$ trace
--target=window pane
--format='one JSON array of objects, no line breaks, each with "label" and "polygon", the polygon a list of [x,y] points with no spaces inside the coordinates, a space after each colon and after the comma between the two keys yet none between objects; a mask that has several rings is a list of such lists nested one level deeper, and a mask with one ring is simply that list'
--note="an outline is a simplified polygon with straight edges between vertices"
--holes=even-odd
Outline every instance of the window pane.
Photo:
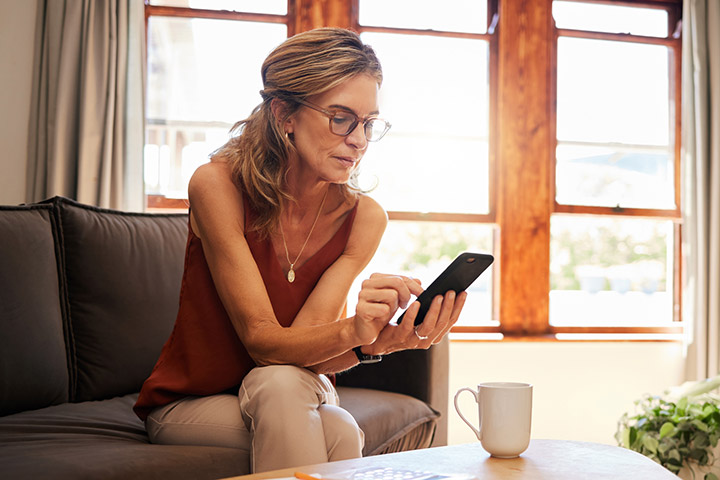
[{"label": "window pane", "polygon": [[187,188],[190,177],[199,166],[209,161],[209,154],[227,141],[230,125],[219,127],[212,124],[196,124],[170,121],[162,123],[147,123],[145,131],[144,168],[145,194],[153,194],[162,195],[169,198],[187,198]]},{"label": "window pane", "polygon": [[668,47],[660,46],[576,38],[560,37],[558,41],[557,94],[557,135],[559,140],[666,146],[670,145]]},{"label": "window pane", "polygon": [[[166,17],[150,17],[148,27],[148,55],[147,126],[145,156],[146,192],[173,197],[186,197],[187,181],[199,164],[207,161],[208,155],[227,141],[229,128],[237,121],[248,116],[252,110],[261,100],[259,93],[262,87],[260,69],[263,60],[272,49],[287,37],[286,25],[236,21]],[[243,45],[242,50],[232,55],[227,54],[229,45]]]},{"label": "window pane", "polygon": [[[483,253],[493,253],[493,225],[454,223],[390,221],[377,252],[368,266],[356,280],[348,297],[348,315],[354,314],[362,281],[375,272],[407,275],[421,280],[423,286],[428,286],[460,252],[469,251]],[[497,325],[492,320],[492,279],[493,267],[483,273],[468,289],[468,298],[457,325]]]},{"label": "window pane", "polygon": [[372,33],[363,33],[363,40],[374,47],[382,63],[385,77],[380,96],[381,115],[394,125],[382,142],[371,145],[362,164],[362,185],[378,184],[373,194],[389,210],[402,211],[488,213],[488,42],[476,40]]},{"label": "window pane", "polygon": [[668,47],[607,41],[560,37],[558,42],[557,107],[557,129],[556,200],[562,204],[674,209],[674,150],[671,132]]},{"label": "window pane", "polygon": [[588,145],[561,143],[557,148],[556,187],[556,198],[559,204],[567,204],[613,207],[675,209],[674,187],[674,153],[665,148],[650,149],[646,148],[633,149],[620,146]]},{"label": "window pane", "polygon": [[182,7],[211,10],[223,10],[253,13],[261,13],[283,15],[287,14],[287,0],[150,0],[151,5]]},{"label": "window pane", "polygon": [[[260,69],[262,62],[269,52],[287,37],[286,25],[223,20],[151,17],[148,30],[148,118],[194,121],[221,121],[231,123],[246,117],[261,100],[259,93],[262,87]],[[242,49],[228,55],[228,48],[233,45],[243,45]]]},{"label": "window pane", "polygon": [[557,28],[594,31],[613,33],[626,33],[636,35],[658,37],[668,37],[668,16],[666,10],[611,5],[607,5],[555,0],[553,4],[553,15]]},{"label": "window pane", "polygon": [[445,0],[441,2],[430,0],[394,0],[390,3],[386,0],[360,0],[359,7],[359,21],[361,25],[451,31],[477,33],[485,33],[487,29],[487,1],[479,0]]},{"label": "window pane", "polygon": [[550,324],[557,326],[650,326],[671,322],[673,318],[673,223],[669,221],[568,216],[556,215],[551,219],[551,269]]}]

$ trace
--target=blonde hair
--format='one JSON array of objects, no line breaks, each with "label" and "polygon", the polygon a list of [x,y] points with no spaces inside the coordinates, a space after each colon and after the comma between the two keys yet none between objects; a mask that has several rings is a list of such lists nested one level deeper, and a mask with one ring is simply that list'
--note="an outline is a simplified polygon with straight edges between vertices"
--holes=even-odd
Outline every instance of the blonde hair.
[{"label": "blonde hair", "polygon": [[[265,235],[275,229],[283,202],[293,199],[283,187],[288,165],[288,157],[294,146],[283,130],[282,123],[300,107],[296,100],[323,93],[360,74],[368,74],[382,84],[382,72],[380,64],[372,48],[362,42],[357,34],[349,30],[337,28],[320,28],[298,34],[289,38],[270,53],[263,63],[261,71],[263,84],[262,103],[255,108],[249,117],[236,123],[231,130],[232,138],[212,155],[230,164],[235,184],[244,191],[257,215],[256,221],[252,228]],[[354,174],[347,185],[339,185],[346,198],[351,198],[360,190]],[[271,110],[271,102],[276,99],[284,103],[284,118],[278,121]]]}]

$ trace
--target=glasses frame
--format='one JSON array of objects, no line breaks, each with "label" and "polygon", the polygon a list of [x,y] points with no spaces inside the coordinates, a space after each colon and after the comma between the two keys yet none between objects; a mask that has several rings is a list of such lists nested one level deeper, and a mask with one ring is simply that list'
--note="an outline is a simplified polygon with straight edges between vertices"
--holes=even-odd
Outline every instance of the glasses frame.
[{"label": "glasses frame", "polygon": [[[328,117],[329,121],[328,125],[331,133],[338,136],[345,137],[349,136],[357,127],[362,121],[363,129],[363,134],[368,142],[376,142],[380,140],[385,136],[392,126],[391,123],[379,117],[373,115],[363,118],[359,117],[353,112],[348,110],[334,111],[328,110],[312,103],[306,100],[299,99],[295,99],[296,102],[323,114]],[[355,118],[351,126],[345,134],[340,134],[333,131],[332,123],[335,116],[340,113],[351,115]],[[368,139],[366,127],[368,123],[373,120],[379,120],[386,124],[386,129],[375,139]]]}]

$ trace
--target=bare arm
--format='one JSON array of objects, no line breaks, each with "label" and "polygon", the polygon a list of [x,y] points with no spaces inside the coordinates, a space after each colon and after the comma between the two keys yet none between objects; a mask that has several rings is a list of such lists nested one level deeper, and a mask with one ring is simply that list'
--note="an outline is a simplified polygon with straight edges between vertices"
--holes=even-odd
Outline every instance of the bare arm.
[{"label": "bare arm", "polygon": [[[352,317],[337,320],[351,283],[371,257],[385,228],[386,218],[381,209],[359,208],[355,226],[346,251],[323,275],[290,328],[284,328],[277,322],[261,276],[244,236],[243,227],[244,214],[241,195],[231,180],[228,166],[221,163],[212,163],[199,168],[191,180],[189,188],[189,197],[192,208],[191,219],[195,231],[202,240],[204,252],[218,293],[236,332],[251,356],[259,364],[293,364],[301,366],[317,365],[345,354],[354,346],[371,343],[391,317],[386,294],[380,291],[376,297],[368,298]],[[394,277],[391,282],[402,283]]]}]

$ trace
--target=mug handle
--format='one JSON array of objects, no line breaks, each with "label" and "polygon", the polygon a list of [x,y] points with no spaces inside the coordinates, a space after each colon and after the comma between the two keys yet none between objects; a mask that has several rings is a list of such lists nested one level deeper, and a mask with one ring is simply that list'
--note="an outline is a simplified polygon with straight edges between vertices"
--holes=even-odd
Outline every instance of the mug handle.
[{"label": "mug handle", "polygon": [[478,392],[467,387],[463,387],[457,391],[454,397],[454,405],[456,410],[458,414],[461,418],[475,433],[478,439],[481,440],[481,432],[472,425],[464,416],[461,412],[458,403],[458,399],[461,392],[466,391],[472,393],[475,399],[476,403],[479,403],[478,396]]}]

